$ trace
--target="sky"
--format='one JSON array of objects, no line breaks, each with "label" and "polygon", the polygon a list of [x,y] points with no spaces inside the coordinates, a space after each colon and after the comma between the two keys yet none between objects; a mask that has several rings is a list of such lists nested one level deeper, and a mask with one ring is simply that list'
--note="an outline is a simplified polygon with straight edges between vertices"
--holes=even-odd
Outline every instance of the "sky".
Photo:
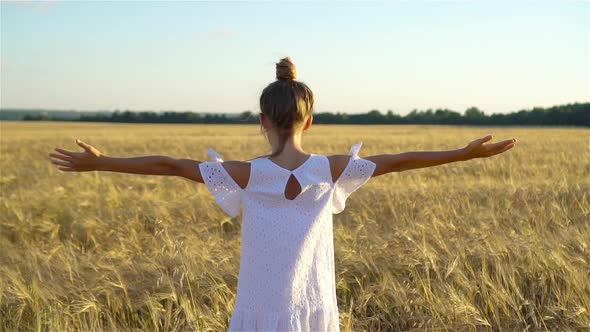
[{"label": "sky", "polygon": [[474,105],[488,114],[590,101],[590,1],[452,1],[364,2],[240,2],[48,1],[2,1],[1,5],[0,60],[1,82],[0,107],[82,110],[136,110],[238,113],[247,110],[259,112],[259,98],[264,87],[275,80],[275,63],[289,55],[297,67],[298,79],[311,87],[315,97],[315,112],[361,113],[374,109],[406,114],[413,109],[446,108],[461,112]]}]

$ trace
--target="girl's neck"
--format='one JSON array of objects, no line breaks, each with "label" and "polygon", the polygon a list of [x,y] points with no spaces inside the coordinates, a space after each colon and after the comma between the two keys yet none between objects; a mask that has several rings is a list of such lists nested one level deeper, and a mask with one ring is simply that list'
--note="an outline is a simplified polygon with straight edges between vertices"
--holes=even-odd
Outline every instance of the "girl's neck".
[{"label": "girl's neck", "polygon": [[[309,154],[302,149],[301,144],[301,133],[297,133],[289,138],[286,142],[282,150],[279,155],[271,157],[271,159],[288,164],[294,163],[297,164],[301,159],[305,159]],[[277,151],[279,147],[278,137],[269,137],[269,141],[272,148],[272,152]]]}]

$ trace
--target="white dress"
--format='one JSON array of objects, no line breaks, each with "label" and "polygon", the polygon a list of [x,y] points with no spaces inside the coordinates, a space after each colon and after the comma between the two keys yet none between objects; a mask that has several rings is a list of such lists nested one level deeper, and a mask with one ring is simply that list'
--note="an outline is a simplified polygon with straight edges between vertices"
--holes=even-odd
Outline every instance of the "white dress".
[{"label": "white dress", "polygon": [[[340,177],[333,184],[328,158],[323,155],[313,154],[301,165],[293,171],[283,168],[266,157],[251,160],[251,172],[247,187],[243,189],[233,180],[222,165],[221,156],[209,148],[208,152],[214,160],[200,163],[199,168],[205,183],[219,205],[229,216],[236,217],[242,209],[242,230],[241,257],[235,306],[228,331],[339,331],[339,318],[336,294],[335,277],[332,215],[342,212],[349,195],[370,179],[376,166],[373,162],[358,156],[362,141],[351,147],[349,162]],[[301,185],[301,193],[292,200],[287,199],[284,194],[286,184],[292,174]]]}]

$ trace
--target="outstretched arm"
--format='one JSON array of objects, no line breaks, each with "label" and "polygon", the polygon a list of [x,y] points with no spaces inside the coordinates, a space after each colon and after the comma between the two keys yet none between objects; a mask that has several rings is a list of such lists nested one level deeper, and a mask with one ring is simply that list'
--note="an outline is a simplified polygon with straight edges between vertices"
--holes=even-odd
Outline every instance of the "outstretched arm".
[{"label": "outstretched arm", "polygon": [[50,153],[49,156],[55,159],[50,160],[59,170],[69,172],[103,171],[118,172],[136,174],[159,175],[164,175],[185,177],[194,181],[204,183],[198,165],[201,162],[189,159],[178,159],[166,156],[146,156],[126,158],[114,157],[106,156],[94,147],[79,140],[75,140],[77,144],[85,150],[82,152],[75,152],[57,148],[55,150],[60,153]]},{"label": "outstretched arm", "polygon": [[412,169],[430,167],[453,162],[470,160],[471,159],[488,157],[505,152],[513,147],[516,143],[516,139],[505,140],[497,143],[483,144],[493,138],[492,134],[471,142],[465,147],[460,149],[444,151],[422,151],[408,152],[397,154],[385,154],[366,157],[365,159],[375,162],[376,166],[373,177],[392,172],[399,172]]}]

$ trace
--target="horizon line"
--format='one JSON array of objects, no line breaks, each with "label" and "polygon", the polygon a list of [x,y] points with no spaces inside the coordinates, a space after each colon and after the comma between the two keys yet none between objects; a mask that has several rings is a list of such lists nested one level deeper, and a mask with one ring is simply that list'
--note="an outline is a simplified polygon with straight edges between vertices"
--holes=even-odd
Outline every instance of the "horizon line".
[{"label": "horizon line", "polygon": [[[0,111],[48,111],[89,112],[109,112],[113,113],[117,111],[122,112],[128,111],[131,112],[152,112],[156,113],[171,112],[186,112],[193,113],[237,115],[245,112],[258,113],[261,111],[255,112],[247,109],[242,111],[230,112],[215,112],[186,110],[152,110],[122,108],[110,109],[95,109],[91,110],[87,109],[68,109],[62,108],[58,109],[54,108],[30,108],[8,107],[0,107]],[[371,108],[365,111],[351,112],[321,110],[323,111],[314,110],[314,113],[318,114],[322,113],[345,114],[362,114],[377,110],[381,113],[386,113],[390,111],[397,114],[402,114],[390,108],[384,111],[377,108]],[[575,101],[562,104],[555,104],[551,106],[535,106],[528,108],[521,108],[516,110],[508,111],[508,113],[521,111],[524,110],[532,110],[538,108],[551,108],[551,107],[590,103],[590,101]],[[487,113],[477,106],[473,105],[461,111],[444,107],[432,107],[420,109],[418,108],[412,108],[408,113],[413,111],[442,110],[453,111],[461,113],[470,108],[476,108],[484,113]],[[492,114],[505,114],[503,113],[489,113]]]}]

